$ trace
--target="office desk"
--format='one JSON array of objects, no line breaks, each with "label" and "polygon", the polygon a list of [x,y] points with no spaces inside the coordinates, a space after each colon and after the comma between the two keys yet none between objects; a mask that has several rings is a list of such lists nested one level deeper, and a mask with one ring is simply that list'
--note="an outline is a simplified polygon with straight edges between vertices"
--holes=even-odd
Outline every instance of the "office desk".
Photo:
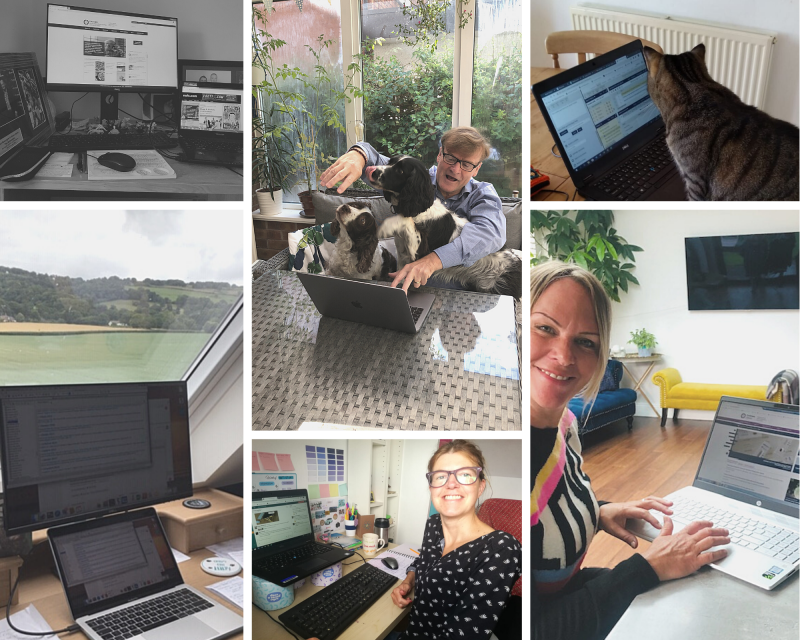
[{"label": "office desk", "polygon": [[[410,613],[410,606],[402,609],[394,604],[390,596],[394,586],[385,593],[344,632],[337,640],[383,640],[401,619]],[[282,627],[269,618],[268,614],[252,604],[252,623],[253,629],[252,640],[293,640],[293,636]],[[283,609],[270,612],[271,617],[276,618],[323,588],[313,586],[308,577],[303,587],[295,592],[295,599],[292,605]],[[363,564],[358,556],[353,556],[358,562],[348,559],[352,564],[343,566],[345,575]],[[390,543],[389,548],[398,546]]]},{"label": "office desk", "polygon": [[424,287],[437,298],[420,332],[412,335],[320,316],[294,271],[270,270],[253,283],[252,338],[253,430],[296,430],[304,421],[399,429],[521,430],[521,398],[517,328],[518,310],[512,297]]},{"label": "office desk", "polygon": [[[119,200],[132,201],[172,200],[183,201],[189,200],[196,201],[219,200],[242,202],[243,197],[243,178],[225,167],[188,163],[165,159],[178,176],[174,179],[98,181],[89,181],[87,174],[79,172],[76,165],[70,178],[36,178],[23,182],[0,182],[0,200],[11,201]],[[72,164],[77,164],[77,155],[73,155]],[[234,168],[238,173],[242,173],[243,168]]]},{"label": "office desk", "polygon": [[797,640],[800,633],[799,616],[800,591],[797,573],[771,592],[765,591],[709,568],[686,578],[667,582],[644,594],[638,596],[608,636],[608,640],[711,640],[719,637],[728,640],[748,640],[767,637],[771,640]]},{"label": "office desk", "polygon": [[[567,170],[562,160],[554,156],[551,152],[555,143],[553,139],[531,90],[530,98],[531,110],[531,165],[550,177],[550,184],[543,188],[562,191],[568,194],[570,201],[575,193],[575,188]],[[531,85],[551,77],[564,70],[545,67],[531,67]],[[536,195],[532,200],[559,201],[565,201],[565,197],[561,194],[547,192]],[[583,196],[577,195],[575,201],[584,201]],[[556,146],[555,153],[559,152]]]},{"label": "office desk", "polygon": [[[53,629],[61,629],[73,623],[67,602],[60,582],[55,574],[50,545],[46,542],[40,542],[34,546],[33,552],[25,561],[21,569],[21,580],[18,588],[19,604],[12,607],[12,614],[22,610],[32,603]],[[199,565],[204,558],[215,556],[205,548],[189,554],[191,559],[178,565],[185,582],[235,612],[241,615],[241,610],[204,587],[224,579],[204,573]],[[69,636],[70,638],[89,639],[80,631]],[[235,640],[242,640],[244,634],[240,633],[230,637]],[[0,618],[5,617],[5,607],[1,608]]]}]

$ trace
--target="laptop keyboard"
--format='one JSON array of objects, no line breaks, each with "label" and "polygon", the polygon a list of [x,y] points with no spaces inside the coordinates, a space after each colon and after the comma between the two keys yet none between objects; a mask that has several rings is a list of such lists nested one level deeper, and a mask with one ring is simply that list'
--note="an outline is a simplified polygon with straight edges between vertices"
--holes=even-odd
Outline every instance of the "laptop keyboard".
[{"label": "laptop keyboard", "polygon": [[96,150],[147,150],[159,148],[169,148],[177,146],[177,142],[172,140],[167,133],[160,132],[151,134],[85,135],[57,135],[51,136],[48,142],[48,149],[53,152]]},{"label": "laptop keyboard", "polygon": [[673,517],[676,521],[686,524],[696,520],[707,520],[713,522],[715,527],[722,527],[729,530],[732,544],[759,552],[772,558],[792,563],[796,562],[800,556],[800,539],[798,532],[772,525],[756,519],[751,519],[741,514],[689,499],[682,499],[672,507],[675,513]]},{"label": "laptop keyboard", "polygon": [[658,187],[669,176],[673,173],[674,166],[664,135],[660,135],[624,163],[591,185],[605,192],[610,200],[637,200],[646,197]]},{"label": "laptop keyboard", "polygon": [[214,607],[211,603],[187,589],[180,589],[156,598],[151,599],[111,613],[88,620],[86,624],[104,640],[123,640],[143,633],[149,630],[172,622],[209,608]]},{"label": "laptop keyboard", "polygon": [[182,143],[184,147],[193,151],[208,151],[234,153],[242,153],[242,148],[241,144],[230,142],[215,140],[198,140],[182,138]]},{"label": "laptop keyboard", "polygon": [[415,323],[418,321],[423,311],[423,308],[415,307],[411,306],[413,307],[410,307],[413,319]]},{"label": "laptop keyboard", "polygon": [[259,561],[255,564],[259,569],[266,570],[275,570],[294,563],[301,560],[305,560],[331,551],[331,547],[321,545],[311,542],[294,549],[269,556]]}]

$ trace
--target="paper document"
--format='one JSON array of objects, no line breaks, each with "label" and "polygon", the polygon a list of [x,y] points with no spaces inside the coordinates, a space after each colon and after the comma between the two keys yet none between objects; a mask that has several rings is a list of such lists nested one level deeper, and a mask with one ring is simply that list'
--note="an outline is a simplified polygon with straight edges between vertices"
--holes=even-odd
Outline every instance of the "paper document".
[{"label": "paper document", "polygon": [[172,551],[174,556],[177,563],[181,563],[185,561],[190,559],[191,558],[187,555],[173,548],[172,547]]},{"label": "paper document", "polygon": [[[175,179],[176,175],[173,169],[156,150],[143,150],[107,151],[100,150],[88,152],[88,180],[127,180],[150,179]],[[97,159],[107,153],[124,153],[135,160],[136,166],[132,171],[122,172],[100,165]]]},{"label": "paper document", "polygon": [[[368,564],[372,565],[393,576],[399,579],[405,579],[408,567],[419,557],[418,553],[415,553],[409,545],[400,545],[396,547],[385,551],[379,554],[376,558],[368,560]],[[381,559],[387,557],[394,557],[398,564],[398,570],[391,570],[382,563]]]},{"label": "paper document", "polygon": [[[26,631],[37,632],[43,632],[52,631],[52,629],[32,604],[25,609],[14,614],[11,617],[13,624],[18,628]],[[26,636],[15,632],[10,628],[7,620],[0,620],[0,640],[18,640],[25,639],[29,640],[32,636]],[[57,636],[51,634],[39,638],[57,638]]]},{"label": "paper document", "polygon": [[221,581],[208,586],[207,589],[214,592],[238,607],[243,609],[244,595],[243,591],[244,583],[243,579],[239,575],[225,580]]},{"label": "paper document", "polygon": [[[226,557],[236,560],[241,566],[241,560],[243,553],[244,545],[244,541],[243,537],[238,537],[218,544],[210,545],[205,547],[220,557]],[[238,558],[233,555],[234,554],[238,554]]]},{"label": "paper document", "polygon": [[74,164],[69,164],[73,154],[69,153],[62,153],[60,152],[51,154],[51,155],[37,173],[36,177],[47,178],[68,178],[72,176]]}]

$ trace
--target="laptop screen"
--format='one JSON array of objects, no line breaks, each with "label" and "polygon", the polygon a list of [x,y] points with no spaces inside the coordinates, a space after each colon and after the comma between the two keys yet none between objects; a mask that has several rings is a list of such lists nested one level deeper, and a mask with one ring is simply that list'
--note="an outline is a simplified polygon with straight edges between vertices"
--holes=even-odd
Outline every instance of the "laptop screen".
[{"label": "laptop screen", "polygon": [[625,138],[647,124],[660,117],[658,109],[650,98],[647,89],[647,69],[643,54],[640,50],[622,55],[608,63],[541,94],[541,99],[570,163],[575,170],[583,169],[621,144]]},{"label": "laptop screen", "polygon": [[50,539],[65,592],[75,617],[99,611],[183,583],[176,563],[155,511],[148,509],[91,521],[50,529]]},{"label": "laptop screen", "polygon": [[288,491],[287,492],[265,493],[254,493],[252,505],[252,545],[254,550],[266,550],[280,543],[313,535],[308,496],[305,491],[300,492]]},{"label": "laptop screen", "polygon": [[798,406],[744,400],[726,397],[721,400],[698,472],[696,480],[721,488],[743,493],[760,501],[768,508],[772,506],[783,512],[793,506],[796,516],[800,495],[798,480],[800,476]]},{"label": "laptop screen", "polygon": [[238,134],[242,134],[242,101],[243,91],[229,88],[213,88],[187,85],[182,88],[180,127],[182,131],[201,131]]}]

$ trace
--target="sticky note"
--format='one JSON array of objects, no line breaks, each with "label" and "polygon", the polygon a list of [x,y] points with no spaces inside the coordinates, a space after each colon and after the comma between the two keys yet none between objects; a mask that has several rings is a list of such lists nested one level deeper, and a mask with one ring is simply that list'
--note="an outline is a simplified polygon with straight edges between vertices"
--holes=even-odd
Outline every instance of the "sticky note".
[{"label": "sticky note", "polygon": [[276,456],[278,465],[279,465],[281,471],[294,471],[295,469],[292,462],[290,454],[277,454]]},{"label": "sticky note", "polygon": [[341,483],[338,488],[340,497],[341,496],[347,496],[348,494],[348,487],[347,483]]},{"label": "sticky note", "polygon": [[337,497],[340,495],[339,492],[339,485],[337,484],[331,484],[330,486],[329,484],[330,492],[330,496],[333,497]]},{"label": "sticky note", "polygon": [[309,499],[318,499],[321,497],[320,493],[320,489],[319,485],[313,484],[308,485]]},{"label": "sticky note", "polygon": [[326,498],[330,497],[330,486],[327,484],[321,484],[319,485],[320,497],[322,498]]},{"label": "sticky note", "polygon": [[259,465],[257,452],[253,451],[252,454],[252,471],[257,472],[261,470]]},{"label": "sticky note", "polygon": [[277,463],[276,458],[274,453],[258,452],[258,455],[261,466],[264,471],[278,471],[280,470]]}]

